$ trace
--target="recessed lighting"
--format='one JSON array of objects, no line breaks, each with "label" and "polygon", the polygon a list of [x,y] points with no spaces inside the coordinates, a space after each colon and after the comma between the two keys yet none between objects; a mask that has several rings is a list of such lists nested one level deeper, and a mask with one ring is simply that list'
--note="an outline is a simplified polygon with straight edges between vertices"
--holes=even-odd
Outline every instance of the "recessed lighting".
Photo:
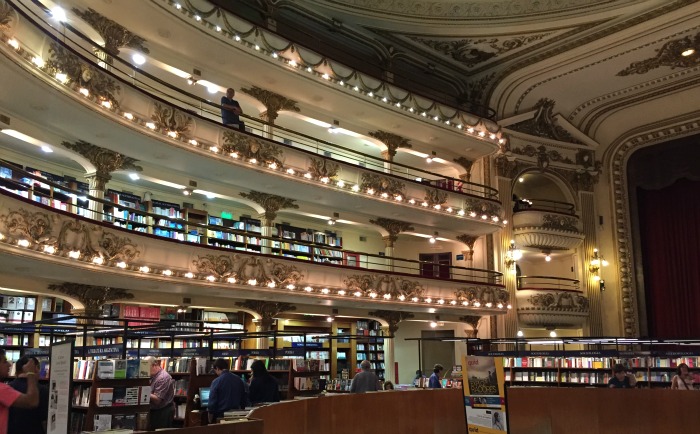
[{"label": "recessed lighting", "polygon": [[680,54],[685,57],[686,57],[690,56],[695,53],[695,49],[691,48],[685,50]]},{"label": "recessed lighting", "polygon": [[46,153],[51,153],[53,152],[52,148],[46,145],[42,145],[41,148],[42,151]]},{"label": "recessed lighting", "polygon": [[140,176],[136,173],[129,173],[129,178],[133,180],[139,180],[140,178]]},{"label": "recessed lighting", "polygon": [[56,20],[60,22],[63,22],[67,21],[67,17],[65,12],[64,9],[58,6],[54,6],[50,11],[51,17]]}]

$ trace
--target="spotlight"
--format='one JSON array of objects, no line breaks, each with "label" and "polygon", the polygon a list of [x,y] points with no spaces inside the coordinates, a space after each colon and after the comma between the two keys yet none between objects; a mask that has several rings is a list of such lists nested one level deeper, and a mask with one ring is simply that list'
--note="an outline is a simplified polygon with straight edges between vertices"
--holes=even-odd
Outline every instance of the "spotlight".
[{"label": "spotlight", "polygon": [[333,213],[333,217],[328,219],[328,225],[335,225],[339,217],[339,213],[335,212]]},{"label": "spotlight", "polygon": [[432,151],[430,155],[426,157],[426,163],[431,163],[433,161],[436,156],[436,151]]},{"label": "spotlight", "polygon": [[432,237],[429,238],[429,243],[434,244],[436,242],[438,234],[437,230]]},{"label": "spotlight", "polygon": [[183,195],[188,196],[192,195],[193,194],[193,190],[189,188],[185,188],[184,190],[183,188]]}]

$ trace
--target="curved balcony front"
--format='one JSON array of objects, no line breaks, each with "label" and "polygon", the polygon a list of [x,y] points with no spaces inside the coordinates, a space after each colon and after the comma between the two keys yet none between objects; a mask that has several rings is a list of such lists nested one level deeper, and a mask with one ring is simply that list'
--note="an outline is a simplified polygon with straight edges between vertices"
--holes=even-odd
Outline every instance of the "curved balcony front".
[{"label": "curved balcony front", "polygon": [[[507,290],[500,283],[500,273],[481,270],[453,267],[450,280],[420,276],[422,262],[363,254],[356,266],[341,265],[285,257],[283,251],[270,246],[267,253],[250,252],[247,248],[233,250],[174,240],[93,220],[35,202],[31,194],[27,199],[5,189],[0,190],[0,271],[5,277],[30,275],[40,281],[51,282],[62,281],[110,286],[180,296],[202,296],[241,299],[273,300],[314,305],[319,304],[357,308],[407,310],[419,312],[431,310],[448,314],[492,315],[506,312],[510,307]],[[274,242],[272,237],[261,237],[265,241]]]},{"label": "curved balcony front", "polygon": [[589,300],[579,288],[579,280],[547,276],[519,276],[517,281],[518,287],[516,294],[517,312],[519,323],[527,327],[562,328],[578,328],[582,327],[589,315]]},{"label": "curved balcony front", "polygon": [[584,237],[581,220],[576,214],[572,204],[547,200],[536,199],[527,201],[518,201],[513,211],[513,230],[515,242],[518,246],[527,247],[544,251],[552,251],[573,250],[583,242]]},{"label": "curved balcony front", "polygon": [[[99,66],[100,59],[93,53],[94,47],[85,48],[86,41],[73,41],[69,38],[51,38],[37,23],[35,28],[29,16],[20,26],[12,29],[21,49],[13,49],[8,34],[2,34],[2,53],[8,58],[0,63],[0,72],[16,86],[4,87],[0,95],[4,100],[25,102],[11,107],[12,114],[28,120],[36,117],[36,108],[41,108],[47,126],[58,131],[70,124],[73,137],[99,137],[101,146],[153,165],[168,164],[167,169],[181,174],[198,173],[198,178],[216,182],[230,178],[231,169],[242,170],[247,175],[235,177],[236,187],[280,195],[312,198],[333,192],[331,206],[336,209],[361,209],[371,206],[375,216],[414,221],[417,212],[433,225],[476,235],[490,234],[502,228],[502,206],[494,189],[384,160],[275,126],[274,133],[263,132],[272,125],[260,122],[256,129],[261,135],[249,134],[221,126],[217,105],[168,84],[115,58],[109,69]],[[221,191],[221,195],[235,197],[238,193]],[[177,179],[175,183],[186,186],[186,179]]]}]

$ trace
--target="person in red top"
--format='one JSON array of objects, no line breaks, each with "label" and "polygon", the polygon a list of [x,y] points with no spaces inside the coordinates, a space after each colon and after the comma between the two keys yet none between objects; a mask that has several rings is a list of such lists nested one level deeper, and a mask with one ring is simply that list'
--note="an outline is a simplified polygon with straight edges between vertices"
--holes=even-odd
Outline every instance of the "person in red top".
[{"label": "person in red top", "polygon": [[[27,393],[21,393],[0,381],[0,434],[7,434],[9,412],[9,408],[13,406],[20,408],[36,408],[39,404],[38,380],[35,372],[26,372],[27,376]],[[5,350],[0,349],[0,379],[4,379],[8,376],[11,365],[7,360]]]}]

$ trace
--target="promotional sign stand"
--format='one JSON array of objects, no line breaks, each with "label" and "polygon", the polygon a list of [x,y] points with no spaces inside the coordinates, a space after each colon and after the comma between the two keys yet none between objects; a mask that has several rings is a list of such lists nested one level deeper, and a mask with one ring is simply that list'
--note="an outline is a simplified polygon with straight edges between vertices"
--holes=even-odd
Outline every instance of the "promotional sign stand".
[{"label": "promotional sign stand", "polygon": [[50,358],[51,362],[50,368],[48,418],[47,421],[47,434],[68,434],[71,406],[73,370],[73,359],[74,343],[73,339],[51,344]]},{"label": "promotional sign stand", "polygon": [[501,434],[507,432],[507,421],[506,414],[503,361],[501,357],[464,356],[462,360],[464,376],[463,386],[466,417],[469,433]]}]

